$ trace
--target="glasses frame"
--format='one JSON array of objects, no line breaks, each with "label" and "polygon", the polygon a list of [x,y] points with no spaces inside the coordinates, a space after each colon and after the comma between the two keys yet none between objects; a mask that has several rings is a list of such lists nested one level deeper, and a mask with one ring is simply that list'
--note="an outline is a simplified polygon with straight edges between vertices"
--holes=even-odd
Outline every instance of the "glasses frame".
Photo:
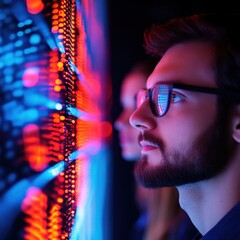
[{"label": "glasses frame", "polygon": [[[239,91],[235,91],[222,89],[209,87],[205,87],[201,86],[191,85],[180,83],[156,83],[152,88],[148,89],[143,89],[139,91],[136,95],[136,99],[137,99],[137,95],[143,90],[146,91],[144,102],[147,99],[149,99],[150,105],[151,110],[154,116],[159,117],[163,117],[168,112],[170,104],[171,98],[172,93],[173,89],[178,89],[191,91],[203,93],[219,95],[235,96],[235,94],[238,94],[238,98],[240,93]],[[153,91],[155,88],[161,86],[159,85],[164,85],[168,87],[168,98],[166,103],[167,105],[165,111],[160,115],[156,110],[155,104],[153,100],[152,99]]]}]

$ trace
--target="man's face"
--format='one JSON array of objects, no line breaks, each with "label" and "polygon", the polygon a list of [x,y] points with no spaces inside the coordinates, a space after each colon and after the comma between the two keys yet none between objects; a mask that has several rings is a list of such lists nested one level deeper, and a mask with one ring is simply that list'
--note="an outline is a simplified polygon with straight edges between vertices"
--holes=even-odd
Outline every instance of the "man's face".
[{"label": "man's face", "polygon": [[[140,143],[142,146],[142,160],[137,163],[135,170],[135,176],[139,182],[148,187],[175,186],[200,181],[211,177],[219,173],[225,163],[220,159],[221,155],[219,147],[221,146],[221,135],[219,135],[219,127],[217,119],[217,97],[216,95],[184,90],[173,89],[177,101],[171,102],[167,114],[162,117],[157,117],[152,114],[148,99],[133,113],[130,119],[131,125],[140,130]],[[148,89],[158,83],[170,83],[179,82],[199,86],[212,87],[216,87],[213,65],[214,61],[211,46],[205,43],[196,42],[176,45],[168,50],[159,62],[153,72],[148,79],[147,84]]]}]

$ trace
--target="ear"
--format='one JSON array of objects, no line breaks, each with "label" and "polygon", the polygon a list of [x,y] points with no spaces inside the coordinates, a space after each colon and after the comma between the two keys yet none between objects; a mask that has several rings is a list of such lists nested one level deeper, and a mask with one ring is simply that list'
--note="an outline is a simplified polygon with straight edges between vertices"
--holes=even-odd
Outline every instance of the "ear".
[{"label": "ear", "polygon": [[240,105],[238,105],[234,110],[233,114],[232,125],[232,129],[233,137],[236,142],[240,143]]}]

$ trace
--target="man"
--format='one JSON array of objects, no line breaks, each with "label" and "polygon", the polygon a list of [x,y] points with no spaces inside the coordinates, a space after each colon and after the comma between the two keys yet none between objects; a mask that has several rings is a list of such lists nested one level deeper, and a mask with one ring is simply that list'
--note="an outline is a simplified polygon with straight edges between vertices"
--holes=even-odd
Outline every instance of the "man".
[{"label": "man", "polygon": [[131,125],[140,130],[139,142],[142,147],[142,158],[137,164],[134,172],[137,180],[146,187],[152,187],[177,186],[179,193],[179,201],[181,206],[188,214],[199,232],[195,239],[215,239],[219,240],[234,239],[240,239],[240,187],[240,97],[240,35],[238,30],[240,21],[238,16],[220,16],[200,14],[184,18],[176,19],[162,25],[153,25],[151,30],[145,32],[146,49],[148,53],[160,59],[147,81],[147,89],[140,90],[137,97],[138,107],[130,118]]},{"label": "man", "polygon": [[[190,236],[194,236],[196,234],[196,230],[190,221],[185,212],[183,212],[179,206],[178,199],[178,193],[176,188],[168,188],[148,189],[136,183],[135,188],[135,198],[137,206],[140,211],[140,215],[134,226],[133,230],[132,239],[141,240],[139,239],[152,240],[169,240],[186,239]],[[135,97],[138,90],[146,85],[146,80],[154,68],[155,64],[155,61],[145,61],[137,64],[127,73],[123,80],[121,87],[120,100],[122,107],[121,113],[115,122],[115,128],[118,130],[122,156],[125,161],[138,161],[141,156],[141,149],[138,143],[138,137],[139,131],[131,126],[129,122],[129,117],[136,108],[136,101]]]}]

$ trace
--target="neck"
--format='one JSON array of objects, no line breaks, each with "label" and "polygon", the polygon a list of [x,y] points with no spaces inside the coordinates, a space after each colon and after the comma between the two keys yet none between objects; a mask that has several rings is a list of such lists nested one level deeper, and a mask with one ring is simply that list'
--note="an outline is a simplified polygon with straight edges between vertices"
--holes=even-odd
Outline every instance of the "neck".
[{"label": "neck", "polygon": [[179,201],[181,206],[187,213],[191,219],[192,222],[202,235],[204,235],[218,223],[240,200],[240,188],[239,190],[240,179],[239,174],[240,164],[239,162],[237,167],[235,163],[226,171],[222,174],[214,178],[196,183],[192,184],[188,184],[181,186],[177,187],[179,192]]}]

